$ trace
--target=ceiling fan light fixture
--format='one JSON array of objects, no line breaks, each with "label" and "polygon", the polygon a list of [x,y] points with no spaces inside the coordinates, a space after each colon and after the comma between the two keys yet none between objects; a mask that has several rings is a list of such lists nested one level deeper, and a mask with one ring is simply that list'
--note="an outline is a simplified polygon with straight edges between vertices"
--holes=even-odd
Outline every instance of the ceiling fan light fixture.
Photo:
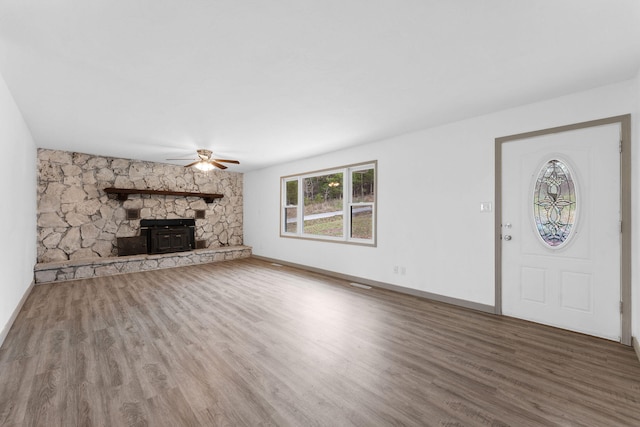
[{"label": "ceiling fan light fixture", "polygon": [[206,161],[201,161],[192,166],[194,167],[201,171],[206,172],[215,169],[215,166],[210,163]]}]

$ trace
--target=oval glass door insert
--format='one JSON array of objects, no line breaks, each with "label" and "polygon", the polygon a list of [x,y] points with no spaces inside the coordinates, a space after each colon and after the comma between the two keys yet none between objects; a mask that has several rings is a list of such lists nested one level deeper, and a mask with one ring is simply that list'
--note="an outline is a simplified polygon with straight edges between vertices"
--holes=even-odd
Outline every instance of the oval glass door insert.
[{"label": "oval glass door insert", "polygon": [[545,164],[540,171],[536,180],[533,197],[533,213],[535,225],[538,233],[543,242],[551,248],[558,248],[569,242],[576,219],[577,207],[577,197],[575,183],[567,165],[562,160],[552,159]]}]

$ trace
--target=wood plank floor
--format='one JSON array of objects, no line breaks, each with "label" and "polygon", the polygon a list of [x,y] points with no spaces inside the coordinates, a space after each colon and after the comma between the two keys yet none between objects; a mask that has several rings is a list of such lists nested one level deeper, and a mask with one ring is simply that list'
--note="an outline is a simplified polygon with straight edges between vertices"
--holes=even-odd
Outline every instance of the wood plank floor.
[{"label": "wood plank floor", "polygon": [[475,426],[486,425],[537,426],[568,425],[591,426],[640,426],[640,365],[632,349],[619,344],[504,317],[498,317],[382,290],[354,288],[341,281],[252,259],[36,286],[0,350],[0,426],[260,426],[367,426],[406,425]]}]

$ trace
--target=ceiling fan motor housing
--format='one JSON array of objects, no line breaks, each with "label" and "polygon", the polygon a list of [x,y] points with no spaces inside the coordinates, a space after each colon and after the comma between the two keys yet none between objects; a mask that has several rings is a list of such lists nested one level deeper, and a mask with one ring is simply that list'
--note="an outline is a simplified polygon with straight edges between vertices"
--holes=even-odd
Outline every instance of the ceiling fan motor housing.
[{"label": "ceiling fan motor housing", "polygon": [[205,149],[198,149],[197,152],[198,156],[203,160],[209,160],[212,154],[212,151]]}]

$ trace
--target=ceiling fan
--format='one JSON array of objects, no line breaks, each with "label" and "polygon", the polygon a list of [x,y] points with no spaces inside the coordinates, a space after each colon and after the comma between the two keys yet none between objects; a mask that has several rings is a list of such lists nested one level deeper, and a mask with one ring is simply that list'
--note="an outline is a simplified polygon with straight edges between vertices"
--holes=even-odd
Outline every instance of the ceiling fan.
[{"label": "ceiling fan", "polygon": [[[221,163],[241,164],[238,160],[219,159],[213,159],[211,158],[213,154],[212,151],[205,149],[198,149],[197,152],[198,158],[200,159],[188,164],[184,167],[194,167],[202,171],[208,171],[217,168],[222,170],[228,168]],[[169,160],[188,160],[186,159],[166,159]]]}]

